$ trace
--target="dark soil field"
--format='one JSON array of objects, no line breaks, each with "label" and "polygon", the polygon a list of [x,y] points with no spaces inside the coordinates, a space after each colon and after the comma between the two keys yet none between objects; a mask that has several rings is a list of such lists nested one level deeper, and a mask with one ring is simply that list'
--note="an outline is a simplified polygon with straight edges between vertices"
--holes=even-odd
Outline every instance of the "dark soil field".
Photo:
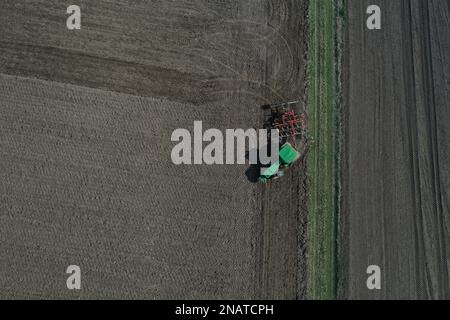
[{"label": "dark soil field", "polygon": [[[348,5],[348,22],[347,65],[343,67],[347,73],[345,105],[345,154],[343,182],[343,227],[346,238],[344,242],[346,267],[342,297],[364,299],[450,299],[450,293],[450,161],[450,103],[450,0],[399,0],[357,1],[349,0]],[[365,26],[366,8],[372,4],[380,5],[382,12],[382,30],[369,31]],[[366,268],[371,264],[380,265],[382,274],[382,290],[369,291],[366,286]]]},{"label": "dark soil field", "polygon": [[[264,119],[260,106],[275,101],[305,99],[305,56],[307,0],[121,1],[116,0],[78,1],[82,12],[82,30],[70,31],[66,29],[66,8],[73,2],[52,0],[24,1],[3,0],[0,12],[0,253],[0,298],[183,298],[195,299],[304,298],[306,285],[305,238],[305,176],[302,163],[291,169],[285,178],[263,186],[251,182],[245,174],[249,166],[173,165],[171,159],[171,134],[177,127],[192,130],[194,120],[202,120],[204,128],[260,128]],[[70,291],[66,287],[66,267],[71,264],[80,265],[83,289]]]}]

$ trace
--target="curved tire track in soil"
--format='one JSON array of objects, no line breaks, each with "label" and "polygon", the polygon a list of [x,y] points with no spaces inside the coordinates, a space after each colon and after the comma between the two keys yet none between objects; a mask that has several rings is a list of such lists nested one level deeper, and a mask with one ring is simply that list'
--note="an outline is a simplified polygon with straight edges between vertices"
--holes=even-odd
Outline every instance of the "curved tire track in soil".
[{"label": "curved tire track in soil", "polygon": [[[66,3],[54,0],[38,0],[31,3],[4,0],[0,14],[3,24],[0,45],[0,102],[2,131],[0,153],[3,178],[0,183],[2,194],[1,213],[0,279],[5,297],[72,298],[78,293],[68,292],[60,285],[61,266],[70,261],[82,261],[86,276],[82,298],[148,298],[233,299],[302,297],[304,278],[304,172],[302,163],[291,169],[284,179],[266,186],[251,184],[245,175],[246,166],[174,166],[170,159],[170,136],[175,128],[192,128],[194,120],[202,120],[205,128],[239,128],[262,127],[263,115],[260,106],[274,101],[304,99],[306,40],[306,0],[174,1],[81,1],[82,30],[68,33],[64,22]],[[34,270],[45,270],[39,276]]]}]

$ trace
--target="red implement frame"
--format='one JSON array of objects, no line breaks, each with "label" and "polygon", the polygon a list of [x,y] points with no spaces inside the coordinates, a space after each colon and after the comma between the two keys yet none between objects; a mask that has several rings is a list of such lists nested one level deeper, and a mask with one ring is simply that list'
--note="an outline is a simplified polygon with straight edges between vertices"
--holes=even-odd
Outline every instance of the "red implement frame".
[{"label": "red implement frame", "polygon": [[279,130],[279,134],[281,138],[294,137],[302,134],[305,127],[305,118],[304,114],[297,115],[294,110],[290,109],[285,109],[278,113],[278,117],[274,117],[273,122],[273,128]]},{"label": "red implement frame", "polygon": [[291,102],[285,102],[271,105],[271,110],[272,128],[279,130],[279,134],[281,138],[295,137],[301,135],[305,133],[306,123],[306,113],[297,114],[291,106],[296,104],[300,101],[293,101]]}]

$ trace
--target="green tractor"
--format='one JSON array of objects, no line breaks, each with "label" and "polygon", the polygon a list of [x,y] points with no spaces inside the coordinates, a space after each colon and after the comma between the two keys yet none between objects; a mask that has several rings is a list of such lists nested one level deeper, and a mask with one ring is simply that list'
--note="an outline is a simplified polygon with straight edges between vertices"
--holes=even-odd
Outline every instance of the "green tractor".
[{"label": "green tractor", "polygon": [[[268,167],[262,169],[259,178],[261,182],[265,183],[270,180],[279,178],[285,175],[283,170],[291,166],[305,153],[307,144],[306,123],[306,113],[304,112],[298,115],[291,106],[299,102],[298,101],[294,101],[269,106],[271,113],[268,122],[266,122],[266,128],[273,129],[278,129],[280,140],[279,160]],[[288,140],[291,140],[293,144],[289,143]],[[301,143],[297,143],[299,139]],[[301,147],[296,148],[297,145]]]},{"label": "green tractor", "polygon": [[271,166],[263,170],[259,178],[260,182],[266,182],[269,180],[281,177],[284,175],[284,171],[282,169],[288,168],[293,164],[300,158],[301,154],[289,143],[285,143],[281,148],[279,152],[279,160],[271,165]]}]

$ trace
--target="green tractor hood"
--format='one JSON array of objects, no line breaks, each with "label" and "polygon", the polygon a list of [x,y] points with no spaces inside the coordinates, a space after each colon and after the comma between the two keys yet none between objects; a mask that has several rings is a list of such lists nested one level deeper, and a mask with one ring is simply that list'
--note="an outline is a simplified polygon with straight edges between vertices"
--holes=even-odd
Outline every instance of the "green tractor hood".
[{"label": "green tractor hood", "polygon": [[297,161],[300,156],[300,153],[295,149],[294,149],[290,143],[285,143],[282,147],[279,153],[279,157],[282,165],[284,166],[288,166],[292,165],[295,161]]}]

